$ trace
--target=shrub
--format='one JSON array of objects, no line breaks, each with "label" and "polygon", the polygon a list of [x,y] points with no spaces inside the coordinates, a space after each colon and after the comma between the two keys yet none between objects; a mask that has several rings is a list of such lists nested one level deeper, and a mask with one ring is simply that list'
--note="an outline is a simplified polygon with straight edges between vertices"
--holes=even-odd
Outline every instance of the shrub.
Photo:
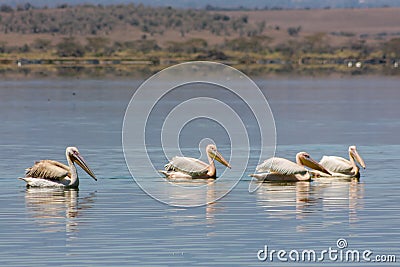
[{"label": "shrub", "polygon": [[83,57],[85,53],[83,46],[78,42],[77,43],[73,37],[68,37],[70,38],[65,38],[58,44],[57,45],[57,55],[61,57]]}]

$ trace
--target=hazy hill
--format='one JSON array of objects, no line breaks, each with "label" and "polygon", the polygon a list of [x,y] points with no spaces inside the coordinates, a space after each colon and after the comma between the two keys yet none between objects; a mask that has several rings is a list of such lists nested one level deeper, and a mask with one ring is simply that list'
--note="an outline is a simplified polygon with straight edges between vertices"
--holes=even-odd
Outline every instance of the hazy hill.
[{"label": "hazy hill", "polygon": [[246,68],[254,68],[258,71],[289,72],[296,66],[298,70],[307,72],[311,69],[340,72],[357,61],[359,68],[366,64],[365,71],[372,72],[384,65],[383,71],[398,73],[400,52],[400,7],[345,9],[324,8],[320,9],[277,9],[247,10],[243,9],[223,10],[217,8],[199,9],[189,9],[169,7],[158,7],[139,4],[126,4],[100,5],[96,4],[68,5],[64,4],[56,7],[33,8],[30,4],[12,7],[0,5],[0,67],[18,66],[14,63],[19,59],[19,66],[32,66],[72,64],[79,66],[88,64],[92,66],[114,64],[119,66],[116,71],[129,72],[129,66],[138,64],[155,69],[178,62],[193,60],[221,60]]},{"label": "hazy hill", "polygon": [[179,9],[164,7],[153,7],[132,4],[128,5],[99,6],[95,5],[76,6],[60,8],[32,9],[8,12],[0,12],[0,43],[19,46],[32,43],[35,39],[42,38],[51,40],[53,45],[59,42],[62,38],[72,36],[84,43],[88,37],[100,37],[109,39],[110,43],[138,40],[156,40],[159,45],[163,46],[171,42],[181,42],[196,38],[205,39],[211,45],[242,37],[246,38],[260,36],[268,39],[269,45],[275,45],[293,40],[299,40],[315,34],[325,34],[325,39],[331,44],[347,44],[357,41],[373,44],[400,37],[400,8],[339,9],[303,10],[269,10],[247,11],[212,11],[189,9]]}]

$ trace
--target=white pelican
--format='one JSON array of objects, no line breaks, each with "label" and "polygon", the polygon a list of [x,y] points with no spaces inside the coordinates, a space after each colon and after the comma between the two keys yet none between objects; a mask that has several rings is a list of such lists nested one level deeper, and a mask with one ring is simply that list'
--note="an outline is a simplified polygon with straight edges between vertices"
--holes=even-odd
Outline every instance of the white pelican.
[{"label": "white pelican", "polygon": [[[357,163],[365,169],[366,165],[365,165],[364,161],[358,153],[355,145],[349,147],[348,151],[349,155],[349,160],[345,159],[341,157],[333,156],[323,156],[319,163],[326,168],[330,172],[332,176],[337,177],[348,177],[348,178],[352,177],[359,178],[360,176],[359,168],[357,165]],[[315,177],[322,177],[326,176],[325,174],[318,172],[312,172]]]},{"label": "white pelican", "polygon": [[97,180],[94,174],[90,169],[76,147],[66,147],[66,156],[69,167],[59,162],[52,160],[42,160],[37,162],[31,167],[26,170],[25,177],[19,179],[26,181],[28,187],[68,187],[77,188],[79,185],[79,181],[77,171],[74,163],[76,163],[84,170],[95,180]]},{"label": "white pelican", "polygon": [[217,150],[216,146],[212,144],[208,144],[206,148],[207,158],[208,156],[209,165],[197,159],[189,157],[183,157],[175,156],[169,163],[165,165],[165,170],[160,170],[159,172],[164,174],[168,178],[186,178],[201,179],[216,178],[216,170],[214,160],[216,160],[229,168],[231,168],[230,164],[227,162]]},{"label": "white pelican", "polygon": [[306,181],[311,179],[311,176],[309,172],[305,167],[306,166],[313,169],[318,170],[327,174],[331,174],[326,169],[313,159],[305,152],[299,152],[296,156],[296,163],[283,158],[273,157],[264,161],[264,162],[257,166],[256,171],[259,172],[268,172],[266,173],[252,174],[248,175],[262,181],[281,181],[285,182],[300,181]]}]

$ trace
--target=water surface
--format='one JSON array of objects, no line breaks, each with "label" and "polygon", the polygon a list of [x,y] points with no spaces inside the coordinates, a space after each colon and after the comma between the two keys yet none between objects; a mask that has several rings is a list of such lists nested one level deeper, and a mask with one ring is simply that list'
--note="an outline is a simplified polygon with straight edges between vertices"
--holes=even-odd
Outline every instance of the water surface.
[{"label": "water surface", "polygon": [[[277,155],[291,159],[300,151],[308,151],[316,160],[325,155],[347,156],[348,145],[356,144],[367,165],[360,180],[325,179],[307,183],[288,184],[264,183],[253,195],[248,192],[249,181],[247,174],[252,172],[258,162],[256,157],[250,156],[249,166],[239,183],[227,196],[212,204],[195,208],[179,208],[163,204],[146,195],[131,178],[124,160],[121,143],[121,130],[125,109],[140,81],[126,80],[81,80],[77,79],[4,81],[0,84],[0,166],[1,174],[0,201],[0,265],[5,266],[104,266],[223,265],[227,266],[238,265],[252,266],[282,264],[278,262],[259,262],[256,253],[266,245],[272,249],[308,249],[321,250],[336,246],[337,239],[346,238],[349,248],[362,250],[369,249],[376,254],[395,254],[400,261],[399,181],[400,145],[398,140],[400,109],[399,80],[384,78],[359,79],[257,80],[268,100],[275,117],[277,132]],[[81,181],[79,190],[26,189],[23,182],[17,179],[36,160],[49,158],[65,162],[65,146],[76,145],[98,177],[97,183],[79,169]],[[157,165],[162,166],[166,161],[159,146],[149,147]],[[207,197],[211,197],[224,186],[216,182],[211,186]],[[228,151],[228,144],[223,143],[218,147],[223,151]],[[324,264],[342,266],[346,264],[328,261]],[[154,178],[157,174],[143,170],[144,174]],[[190,153],[190,147],[183,141],[184,150]],[[192,151],[194,156],[199,156],[197,148]],[[178,198],[180,191],[170,192]],[[138,154],[138,165],[142,156]],[[165,182],[160,179],[159,187]],[[224,171],[219,164],[218,171]]]}]

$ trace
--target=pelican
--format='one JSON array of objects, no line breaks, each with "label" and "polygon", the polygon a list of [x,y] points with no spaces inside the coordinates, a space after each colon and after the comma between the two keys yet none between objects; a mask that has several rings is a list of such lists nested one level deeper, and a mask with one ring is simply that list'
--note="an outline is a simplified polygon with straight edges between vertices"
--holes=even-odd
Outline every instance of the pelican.
[{"label": "pelican", "polygon": [[[349,160],[341,157],[333,156],[323,156],[319,163],[323,166],[335,177],[345,177],[349,178],[353,177],[358,178],[360,177],[359,167],[358,167],[357,163],[365,169],[366,165],[365,165],[364,161],[358,153],[355,145],[353,145],[348,147]],[[326,176],[325,174],[318,172],[312,172],[315,177],[322,177]]]},{"label": "pelican", "polygon": [[66,147],[66,156],[69,167],[57,161],[51,160],[44,160],[38,161],[31,167],[26,170],[25,177],[18,179],[24,180],[27,184],[28,187],[62,187],[77,188],[79,185],[79,181],[76,167],[74,163],[76,163],[84,170],[95,180],[98,181],[94,174],[90,169],[76,147]]},{"label": "pelican", "polygon": [[264,162],[257,166],[256,171],[259,172],[267,172],[269,173],[250,174],[249,176],[253,177],[261,181],[281,181],[285,182],[300,181],[307,181],[311,179],[311,176],[309,172],[305,167],[306,166],[313,169],[318,170],[322,172],[331,175],[326,169],[313,159],[312,159],[308,153],[304,152],[299,152],[296,156],[296,163],[283,158],[273,157],[264,161]]},{"label": "pelican", "polygon": [[169,163],[165,165],[165,170],[158,171],[163,174],[168,178],[180,178],[201,179],[216,178],[216,170],[214,160],[216,160],[230,169],[231,167],[230,165],[217,150],[216,146],[212,144],[208,144],[206,148],[207,157],[208,157],[209,164],[206,163],[194,158],[188,157],[183,157],[175,156]]}]

